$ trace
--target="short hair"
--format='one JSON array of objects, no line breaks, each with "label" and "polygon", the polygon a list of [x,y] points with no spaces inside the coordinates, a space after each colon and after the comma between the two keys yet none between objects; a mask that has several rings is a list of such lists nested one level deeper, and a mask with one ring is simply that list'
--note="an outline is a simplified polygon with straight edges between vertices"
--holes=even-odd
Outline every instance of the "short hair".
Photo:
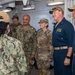
[{"label": "short hair", "polygon": [[18,21],[19,19],[20,18],[16,15],[13,15],[12,19],[15,19],[15,17]]}]

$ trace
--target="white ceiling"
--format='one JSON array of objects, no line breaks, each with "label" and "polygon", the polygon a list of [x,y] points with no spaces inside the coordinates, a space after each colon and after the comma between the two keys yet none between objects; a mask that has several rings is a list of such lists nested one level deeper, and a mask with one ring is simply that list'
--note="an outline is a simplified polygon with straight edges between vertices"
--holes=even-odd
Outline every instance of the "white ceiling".
[{"label": "white ceiling", "polygon": [[[9,3],[13,2],[18,1],[22,2],[24,0],[0,0],[0,5],[2,5],[3,3],[3,5],[7,3]],[[44,0],[30,0],[28,1],[39,2]]]},{"label": "white ceiling", "polygon": [[0,4],[3,4],[15,1],[23,1],[21,0],[0,0]]},{"label": "white ceiling", "polygon": [[[22,0],[0,0],[0,4],[3,4],[8,3],[14,1],[24,1]],[[32,1],[43,1],[41,0],[29,0]]]}]

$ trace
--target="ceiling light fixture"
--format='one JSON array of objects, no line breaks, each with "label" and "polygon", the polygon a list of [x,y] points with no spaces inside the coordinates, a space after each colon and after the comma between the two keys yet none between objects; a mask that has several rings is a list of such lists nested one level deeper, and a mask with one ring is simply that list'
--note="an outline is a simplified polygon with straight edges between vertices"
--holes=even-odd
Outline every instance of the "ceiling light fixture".
[{"label": "ceiling light fixture", "polygon": [[48,1],[47,4],[48,6],[59,5],[63,5],[65,3],[63,1],[59,0],[54,0],[52,1]]},{"label": "ceiling light fixture", "polygon": [[10,7],[4,7],[3,6],[2,11],[6,12],[10,12],[14,9],[16,8]]},{"label": "ceiling light fixture", "polygon": [[31,10],[35,9],[35,5],[30,5],[29,6],[25,6],[24,5],[23,10]]},{"label": "ceiling light fixture", "polygon": [[33,1],[27,0],[23,0],[23,6],[24,4],[23,9],[24,10],[31,10],[35,9],[35,5],[34,5]]},{"label": "ceiling light fixture", "polygon": [[9,9],[5,8],[7,9],[2,9],[2,11],[6,12],[10,12],[12,10],[10,9]]},{"label": "ceiling light fixture", "polygon": [[8,3],[6,4],[0,5],[0,9],[5,12],[11,12],[14,8],[15,10],[15,2],[10,2],[12,3]]}]

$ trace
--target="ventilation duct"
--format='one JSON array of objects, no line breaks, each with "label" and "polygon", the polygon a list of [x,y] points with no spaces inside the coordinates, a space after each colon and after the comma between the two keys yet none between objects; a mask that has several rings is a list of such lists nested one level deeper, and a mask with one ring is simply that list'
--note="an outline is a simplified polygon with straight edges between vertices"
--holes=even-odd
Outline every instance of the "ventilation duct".
[{"label": "ventilation duct", "polygon": [[14,8],[15,10],[15,2],[9,2],[11,3],[6,3],[1,5],[0,8],[1,10],[5,12],[9,12],[13,10]]},{"label": "ventilation duct", "polygon": [[29,5],[29,0],[23,0],[23,5],[25,6]]},{"label": "ventilation duct", "polygon": [[15,8],[15,2],[11,2],[9,3],[1,5],[4,7],[8,7]]},{"label": "ventilation duct", "polygon": [[0,5],[12,2],[16,1],[14,0],[1,0],[0,3]]}]

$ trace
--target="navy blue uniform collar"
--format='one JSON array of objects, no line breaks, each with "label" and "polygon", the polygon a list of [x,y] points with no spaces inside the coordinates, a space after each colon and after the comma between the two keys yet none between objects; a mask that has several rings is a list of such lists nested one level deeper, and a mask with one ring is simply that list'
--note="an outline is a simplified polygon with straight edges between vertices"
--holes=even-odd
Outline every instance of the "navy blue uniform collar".
[{"label": "navy blue uniform collar", "polygon": [[[62,24],[63,26],[63,24],[66,19],[64,17],[61,22],[58,24]],[[56,26],[57,22],[52,24],[54,24],[54,28]]]}]

